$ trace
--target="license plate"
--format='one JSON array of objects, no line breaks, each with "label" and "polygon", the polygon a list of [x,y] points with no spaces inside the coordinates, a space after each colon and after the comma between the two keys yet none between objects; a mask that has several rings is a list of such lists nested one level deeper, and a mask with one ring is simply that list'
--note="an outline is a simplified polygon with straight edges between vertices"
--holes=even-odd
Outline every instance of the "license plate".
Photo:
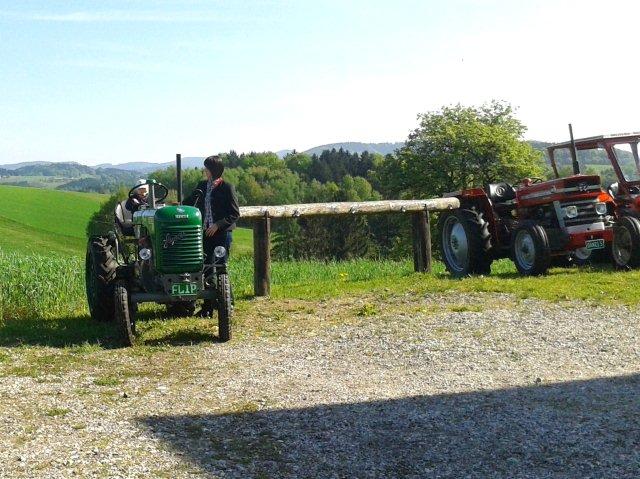
[{"label": "license plate", "polygon": [[588,250],[593,250],[602,249],[606,246],[605,245],[604,239],[595,239],[591,240],[587,240],[585,244],[585,248]]},{"label": "license plate", "polygon": [[175,296],[183,296],[196,295],[198,291],[198,287],[197,283],[177,283],[172,285],[171,294]]}]

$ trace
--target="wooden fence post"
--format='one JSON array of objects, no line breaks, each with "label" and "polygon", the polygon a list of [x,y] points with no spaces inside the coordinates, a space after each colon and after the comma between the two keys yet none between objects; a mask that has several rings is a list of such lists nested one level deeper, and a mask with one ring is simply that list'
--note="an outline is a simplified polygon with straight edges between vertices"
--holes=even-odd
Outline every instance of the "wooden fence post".
[{"label": "wooden fence post", "polygon": [[254,254],[254,292],[255,296],[270,296],[270,265],[271,261],[270,254],[270,219],[266,213],[263,218],[255,220],[253,228]]},{"label": "wooden fence post", "polygon": [[431,271],[431,245],[430,228],[429,215],[428,211],[412,212],[412,234],[414,267],[414,271],[427,273]]}]

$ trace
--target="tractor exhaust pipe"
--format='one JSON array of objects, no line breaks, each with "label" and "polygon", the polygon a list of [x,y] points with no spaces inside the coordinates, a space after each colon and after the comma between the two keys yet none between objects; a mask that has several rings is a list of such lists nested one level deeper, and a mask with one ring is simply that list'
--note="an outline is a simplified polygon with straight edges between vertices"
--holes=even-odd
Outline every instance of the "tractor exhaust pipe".
[{"label": "tractor exhaust pipe", "polygon": [[181,160],[181,155],[179,152],[176,156],[176,171],[177,189],[177,193],[178,205],[182,205],[183,198],[182,189],[182,183]]},{"label": "tractor exhaust pipe", "polygon": [[569,129],[571,146],[570,152],[572,160],[573,171],[574,175],[580,175],[580,166],[577,157],[577,150],[575,142],[573,133],[572,124],[568,124]]}]

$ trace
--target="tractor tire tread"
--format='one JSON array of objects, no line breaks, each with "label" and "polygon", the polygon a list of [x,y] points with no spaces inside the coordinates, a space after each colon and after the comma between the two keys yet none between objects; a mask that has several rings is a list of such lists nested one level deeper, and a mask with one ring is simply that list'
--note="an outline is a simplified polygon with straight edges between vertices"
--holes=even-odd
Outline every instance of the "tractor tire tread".
[{"label": "tractor tire tread", "polygon": [[231,288],[228,274],[220,274],[218,277],[218,293],[219,295],[217,304],[219,339],[222,342],[226,342],[230,340],[232,336],[232,323],[231,319],[232,313],[231,292]]},{"label": "tractor tire tread", "polygon": [[[457,216],[460,222],[468,233],[468,238],[470,254],[470,260],[468,270],[463,272],[456,271],[445,262],[448,271],[455,276],[462,277],[472,275],[488,275],[491,271],[491,265],[493,260],[492,251],[492,240],[488,222],[484,218],[483,212],[478,212],[475,206],[466,206],[464,208],[442,215],[440,219],[440,231],[442,232],[442,227],[445,219],[451,215]],[[441,256],[445,257],[444,252]],[[442,233],[440,235],[442,240]]]},{"label": "tractor tire tread", "polygon": [[614,228],[614,238],[616,233],[616,228],[620,228],[623,227],[629,230],[631,237],[632,245],[632,250],[630,254],[630,258],[627,264],[620,264],[615,260],[615,256],[613,253],[612,255],[614,266],[619,269],[635,269],[640,267],[640,221],[637,217],[627,215],[622,217]]},{"label": "tractor tire tread", "polygon": [[[90,311],[92,319],[102,322],[108,322],[113,320],[114,307],[113,288],[113,282],[116,275],[117,263],[113,255],[112,247],[109,243],[107,237],[96,237],[91,239],[88,245],[86,257],[85,277]],[[89,291],[90,288],[95,288],[95,293],[93,300]]]},{"label": "tractor tire tread", "polygon": [[[538,276],[546,274],[551,265],[552,261],[551,253],[548,236],[544,228],[534,221],[525,221],[515,229],[512,236],[511,247],[512,258],[520,274],[527,276]],[[534,242],[537,252],[534,263],[530,269],[527,269],[518,263],[515,253],[515,241],[518,231],[524,229],[528,229]]]},{"label": "tractor tire tread", "polygon": [[119,330],[122,343],[126,346],[133,346],[135,343],[135,334],[134,309],[130,303],[128,290],[125,281],[119,279],[114,285],[114,297],[115,315],[117,322],[117,326]]}]

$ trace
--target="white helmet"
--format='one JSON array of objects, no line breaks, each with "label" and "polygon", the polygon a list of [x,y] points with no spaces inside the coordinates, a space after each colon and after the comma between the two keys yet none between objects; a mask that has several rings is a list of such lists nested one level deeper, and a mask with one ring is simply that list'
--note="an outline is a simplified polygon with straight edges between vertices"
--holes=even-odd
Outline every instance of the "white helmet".
[{"label": "white helmet", "polygon": [[135,192],[138,193],[143,194],[147,194],[149,190],[149,188],[147,184],[146,183],[147,180],[143,179],[139,179],[138,181],[137,179],[136,185],[140,185],[139,187],[135,189]]}]

